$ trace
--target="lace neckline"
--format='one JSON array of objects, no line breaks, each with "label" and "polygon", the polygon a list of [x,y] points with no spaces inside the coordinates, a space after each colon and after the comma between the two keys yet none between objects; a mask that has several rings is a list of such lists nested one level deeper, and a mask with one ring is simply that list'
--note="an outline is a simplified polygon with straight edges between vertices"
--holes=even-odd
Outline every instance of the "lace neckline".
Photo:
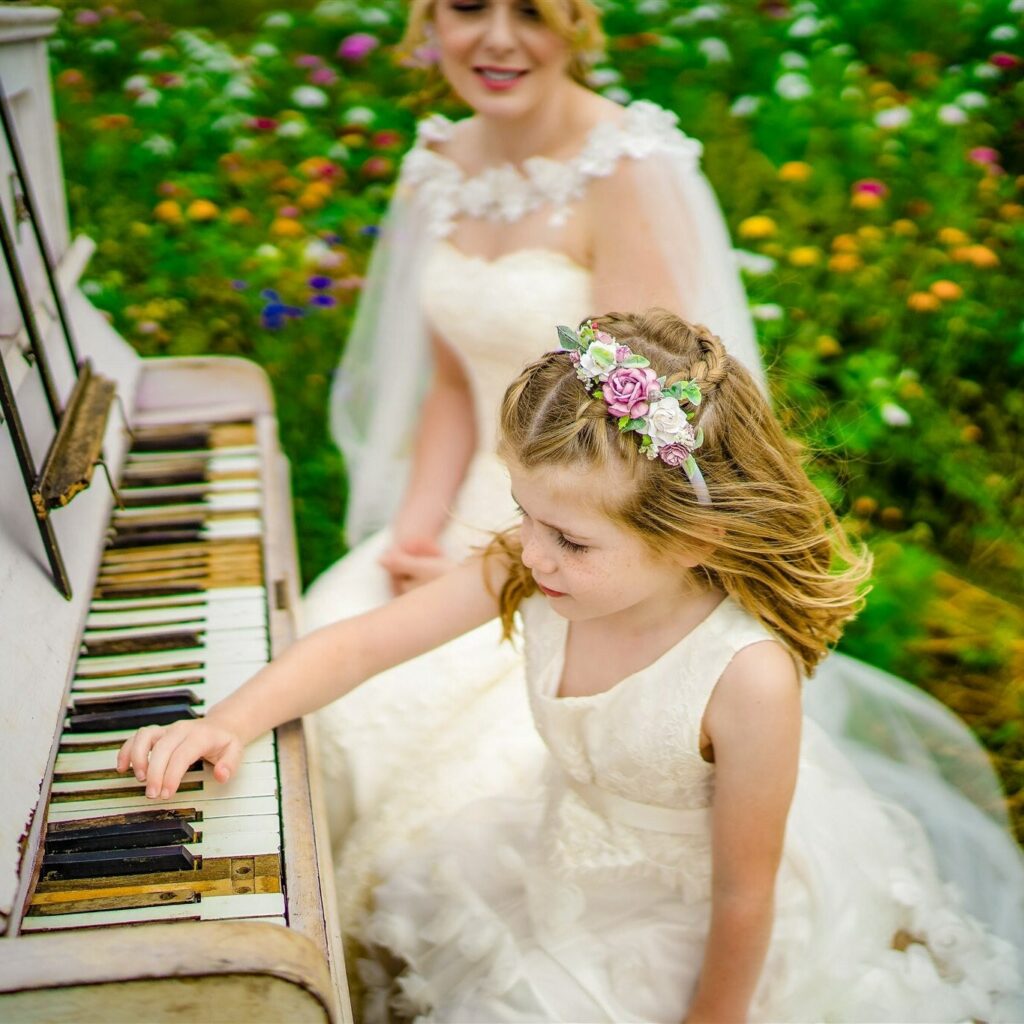
[{"label": "lace neckline", "polygon": [[559,617],[561,628],[554,657],[549,669],[549,677],[542,689],[542,696],[556,704],[574,705],[584,701],[600,700],[628,685],[634,680],[659,667],[684,647],[689,645],[693,638],[704,632],[709,625],[717,620],[725,608],[732,605],[731,598],[727,594],[710,612],[669,648],[652,661],[629,674],[606,689],[593,694],[558,696],[565,667],[570,622]]},{"label": "lace neckline", "polygon": [[621,159],[643,159],[657,152],[671,152],[684,157],[696,167],[703,147],[678,129],[678,116],[649,101],[636,101],[628,106],[619,122],[600,121],[590,131],[581,149],[573,156],[561,161],[542,156],[530,157],[519,166],[507,163],[487,168],[469,176],[455,161],[430,147],[451,140],[457,123],[442,115],[432,115],[419,124],[416,146],[407,154],[402,167],[402,182],[415,188],[426,211],[431,232],[440,237],[448,236],[460,216],[509,224],[545,206],[551,207],[551,226],[560,226],[568,219],[571,204],[582,197],[590,180],[612,174]]}]

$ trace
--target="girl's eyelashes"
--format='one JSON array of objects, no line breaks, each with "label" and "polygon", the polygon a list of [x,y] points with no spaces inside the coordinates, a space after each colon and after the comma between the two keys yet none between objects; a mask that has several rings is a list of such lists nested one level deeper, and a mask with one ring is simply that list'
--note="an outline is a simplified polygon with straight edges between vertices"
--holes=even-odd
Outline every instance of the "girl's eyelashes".
[{"label": "girl's eyelashes", "polygon": [[575,553],[583,553],[588,550],[587,546],[578,544],[571,541],[562,534],[558,532],[556,535],[557,543],[566,550]]}]

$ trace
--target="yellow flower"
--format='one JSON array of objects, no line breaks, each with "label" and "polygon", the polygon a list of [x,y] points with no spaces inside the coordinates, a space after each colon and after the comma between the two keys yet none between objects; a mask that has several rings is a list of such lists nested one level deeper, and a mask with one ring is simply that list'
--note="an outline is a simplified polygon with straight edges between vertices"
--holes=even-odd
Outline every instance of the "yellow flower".
[{"label": "yellow flower", "polygon": [[317,178],[333,166],[332,162],[325,157],[319,156],[314,156],[302,161],[298,166],[299,171],[308,178]]},{"label": "yellow flower", "polygon": [[845,252],[841,252],[833,255],[828,262],[828,267],[831,271],[841,273],[849,273],[857,270],[863,265],[861,258],[855,253]]},{"label": "yellow flower", "polygon": [[255,218],[249,210],[243,207],[236,206],[231,208],[226,212],[225,217],[229,224],[236,225],[247,225],[253,223]]},{"label": "yellow flower", "polygon": [[953,281],[947,280],[939,280],[934,282],[930,285],[929,290],[932,294],[941,300],[948,301],[953,301],[959,299],[963,296],[963,291],[961,287]]},{"label": "yellow flower", "polygon": [[909,219],[902,218],[892,222],[892,229],[895,234],[905,237],[915,237],[918,233],[918,228],[915,222]]},{"label": "yellow flower", "polygon": [[813,173],[813,168],[807,163],[803,161],[789,161],[780,166],[778,173],[779,179],[786,182],[803,182],[809,179]]},{"label": "yellow flower", "polygon": [[1024,217],[1024,205],[1013,203],[1006,203],[999,207],[1000,216],[1008,220],[1016,220]]},{"label": "yellow flower", "polygon": [[174,200],[164,200],[155,205],[153,213],[155,218],[166,223],[180,223],[182,220],[182,212],[180,204]]},{"label": "yellow flower", "polygon": [[857,229],[857,235],[864,240],[870,242],[876,242],[881,241],[885,238],[884,231],[880,228],[873,225],[865,225]]},{"label": "yellow flower", "polygon": [[859,191],[852,196],[850,202],[853,208],[861,210],[872,210],[880,208],[883,204],[883,198],[875,192]]},{"label": "yellow flower", "polygon": [[999,265],[1000,261],[998,255],[990,248],[981,244],[975,244],[955,248],[951,254],[954,260],[971,264],[980,269],[989,269]]},{"label": "yellow flower", "polygon": [[186,210],[186,214],[190,220],[201,222],[206,222],[216,219],[219,214],[219,207],[211,201],[203,199],[196,199],[190,203]]},{"label": "yellow flower", "polygon": [[949,245],[966,245],[970,240],[968,235],[960,229],[953,227],[944,227],[938,233],[938,239],[942,244]]},{"label": "yellow flower", "polygon": [[151,233],[151,226],[141,221],[134,221],[130,226],[130,230],[133,236],[143,238],[148,237]]},{"label": "yellow flower", "polygon": [[301,224],[297,221],[291,218],[281,217],[277,217],[272,222],[270,226],[270,234],[284,238],[302,236],[305,232]]},{"label": "yellow flower", "polygon": [[856,498],[852,505],[852,509],[855,515],[866,518],[874,514],[878,507],[878,503],[876,499],[868,496],[863,496]]},{"label": "yellow flower", "polygon": [[831,244],[833,251],[847,253],[855,253],[859,251],[859,244],[857,239],[854,235],[848,234],[840,234],[834,238]]},{"label": "yellow flower", "polygon": [[746,218],[739,224],[739,236],[748,240],[756,240],[770,238],[776,233],[776,224],[771,218],[764,215],[757,215]]},{"label": "yellow flower", "polygon": [[968,424],[961,429],[961,437],[965,442],[974,443],[980,441],[983,435],[981,428],[974,424]]},{"label": "yellow flower", "polygon": [[789,256],[789,261],[793,266],[800,267],[809,267],[817,265],[821,261],[822,252],[815,246],[799,246],[790,251]]},{"label": "yellow flower", "polygon": [[928,292],[922,292],[918,291],[910,294],[907,300],[907,305],[910,310],[917,312],[933,312],[937,310],[941,307],[941,303],[938,297]]},{"label": "yellow flower", "polygon": [[818,353],[822,358],[831,358],[837,356],[842,352],[842,348],[839,342],[833,337],[829,335],[822,335],[817,338],[816,345]]}]

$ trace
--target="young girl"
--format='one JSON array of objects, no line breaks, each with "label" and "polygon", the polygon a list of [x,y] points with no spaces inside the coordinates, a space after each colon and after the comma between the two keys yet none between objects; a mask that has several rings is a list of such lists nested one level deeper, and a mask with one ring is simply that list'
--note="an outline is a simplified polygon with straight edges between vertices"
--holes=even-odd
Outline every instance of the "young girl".
[{"label": "young girl", "polygon": [[521,1021],[944,1021],[1017,1019],[1015,950],[967,915],[938,877],[916,821],[876,798],[813,727],[801,720],[800,686],[858,608],[868,561],[846,541],[826,504],[808,480],[754,382],[711,333],[662,311],[641,316],[612,314],[559,333],[563,347],[528,366],[505,394],[500,441],[523,520],[518,531],[497,537],[484,556],[378,610],[312,633],[201,720],[143,730],[121,748],[118,769],[133,767],[151,795],[169,796],[192,761],[205,756],[224,780],[236,769],[243,744],[280,722],[314,709],[382,670],[499,615],[508,634],[521,614],[532,712],[550,755],[542,777],[513,794],[468,805],[417,847],[379,863],[380,882],[362,933],[368,1020]]}]

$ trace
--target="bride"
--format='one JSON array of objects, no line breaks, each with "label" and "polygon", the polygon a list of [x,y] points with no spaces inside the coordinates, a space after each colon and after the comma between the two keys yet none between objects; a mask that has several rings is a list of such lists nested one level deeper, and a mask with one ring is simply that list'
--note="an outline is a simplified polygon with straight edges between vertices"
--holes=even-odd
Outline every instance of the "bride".
[{"label": "bride", "polygon": [[[678,130],[675,115],[645,101],[622,108],[583,86],[588,55],[601,49],[599,18],[590,0],[413,0],[405,46],[435,46],[445,80],[474,113],[456,123],[435,115],[420,124],[416,144],[406,157],[332,394],[332,428],[346,458],[350,486],[346,530],[351,552],[312,584],[304,603],[305,630],[363,611],[437,574],[516,515],[504,470],[494,453],[498,406],[505,387],[559,323],[574,324],[598,309],[669,308],[711,327],[763,383],[755,338],[721,212],[700,168],[701,145]],[[490,625],[374,680],[317,716],[343,927],[352,927],[370,887],[374,858],[411,840],[423,826],[467,801],[515,784],[540,749],[527,709],[521,659]],[[938,836],[948,875],[975,889],[971,901],[992,906],[986,918],[1006,932],[1019,909],[1000,905],[999,883],[1021,868],[1016,852],[1005,836],[998,787],[983,754],[954,717],[912,688],[857,662],[835,656],[827,662],[809,695],[811,710],[854,746],[850,752],[876,784],[909,804]],[[935,766],[934,750],[957,750],[956,767]],[[961,788],[993,810],[987,815],[958,795]],[[856,729],[870,721],[871,748]]]}]

